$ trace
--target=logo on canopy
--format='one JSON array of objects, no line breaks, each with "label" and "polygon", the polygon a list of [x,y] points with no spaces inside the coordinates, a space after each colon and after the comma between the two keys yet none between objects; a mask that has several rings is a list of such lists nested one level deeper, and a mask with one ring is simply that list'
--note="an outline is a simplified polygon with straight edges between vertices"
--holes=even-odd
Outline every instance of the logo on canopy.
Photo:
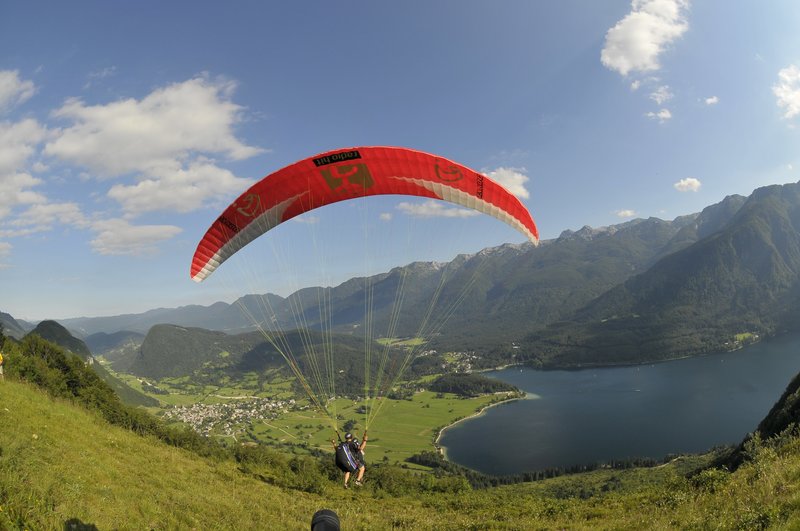
[{"label": "logo on canopy", "polygon": [[458,181],[464,178],[461,168],[456,165],[441,159],[436,159],[435,168],[436,175],[439,180],[447,182],[453,182]]},{"label": "logo on canopy", "polygon": [[347,164],[320,170],[323,177],[332,191],[344,191],[341,187],[348,183],[361,189],[366,189],[374,186],[374,180],[366,164],[364,163],[358,163],[354,164]]},{"label": "logo on canopy", "polygon": [[255,193],[250,193],[241,198],[241,202],[236,204],[237,208],[236,209],[238,213],[246,217],[254,217],[261,209],[261,205],[260,196]]}]

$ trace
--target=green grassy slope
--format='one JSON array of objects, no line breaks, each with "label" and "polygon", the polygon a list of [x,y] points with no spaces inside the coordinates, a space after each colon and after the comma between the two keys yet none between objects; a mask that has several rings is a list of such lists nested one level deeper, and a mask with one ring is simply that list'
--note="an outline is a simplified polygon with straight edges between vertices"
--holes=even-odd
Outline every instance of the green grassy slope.
[{"label": "green grassy slope", "polygon": [[754,458],[732,474],[719,471],[705,472],[690,480],[683,475],[692,463],[685,459],[659,468],[622,471],[606,470],[529,484],[473,491],[453,477],[452,489],[407,494],[395,486],[409,473],[395,468],[392,474],[372,468],[369,485],[360,490],[344,490],[334,481],[323,483],[317,494],[281,488],[267,483],[269,472],[228,460],[214,461],[107,424],[100,416],[61,400],[53,400],[33,386],[6,378],[0,385],[0,529],[63,529],[66,521],[73,519],[105,529],[307,529],[312,514],[321,507],[333,508],[341,518],[343,529],[389,529],[394,527],[424,529],[627,529],[718,528],[722,529],[795,528],[800,525],[800,440],[784,436],[779,445],[753,444],[749,452]]}]

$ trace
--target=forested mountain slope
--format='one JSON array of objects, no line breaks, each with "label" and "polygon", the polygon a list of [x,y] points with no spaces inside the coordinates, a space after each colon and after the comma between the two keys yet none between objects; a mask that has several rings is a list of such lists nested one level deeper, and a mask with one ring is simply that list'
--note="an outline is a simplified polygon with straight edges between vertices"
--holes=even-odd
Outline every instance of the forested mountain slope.
[{"label": "forested mountain slope", "polygon": [[737,334],[772,334],[800,328],[800,183],[757,189],[728,223],[695,243],[664,257],[646,271],[632,277],[596,299],[567,319],[529,337],[524,344],[528,358],[549,366],[636,362],[646,358],[650,361],[734,348]]}]

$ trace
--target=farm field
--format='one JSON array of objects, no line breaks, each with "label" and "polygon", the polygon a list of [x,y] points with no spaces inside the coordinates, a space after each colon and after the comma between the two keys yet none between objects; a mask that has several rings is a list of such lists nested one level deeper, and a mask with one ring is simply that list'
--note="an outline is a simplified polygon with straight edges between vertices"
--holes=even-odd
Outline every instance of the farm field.
[{"label": "farm field", "polygon": [[[193,383],[186,377],[165,379],[150,383],[168,394],[156,394],[149,391],[138,377],[122,373],[114,374],[133,387],[156,399],[163,405],[159,408],[150,408],[151,413],[160,414],[171,408],[199,404],[225,404],[253,397],[281,400],[297,399],[296,407],[271,418],[237,426],[233,437],[219,433],[214,435],[238,442],[248,441],[277,446],[291,445],[294,452],[305,453],[314,450],[331,450],[331,439],[336,437],[332,420],[311,406],[308,400],[294,395],[289,379],[277,379],[259,384],[257,376],[247,373],[239,383],[227,378],[218,385]],[[440,394],[428,391],[417,391],[407,399],[397,400],[385,398],[361,402],[340,397],[328,404],[329,412],[337,419],[336,426],[343,438],[345,432],[344,425],[350,420],[351,430],[360,438],[367,428],[370,442],[366,452],[367,463],[385,462],[401,463],[414,454],[435,449],[434,442],[439,430],[459,420],[474,414],[491,404],[505,399],[506,395],[487,395],[475,398],[463,398],[448,393]],[[372,407],[371,422],[367,427],[364,409]]]}]

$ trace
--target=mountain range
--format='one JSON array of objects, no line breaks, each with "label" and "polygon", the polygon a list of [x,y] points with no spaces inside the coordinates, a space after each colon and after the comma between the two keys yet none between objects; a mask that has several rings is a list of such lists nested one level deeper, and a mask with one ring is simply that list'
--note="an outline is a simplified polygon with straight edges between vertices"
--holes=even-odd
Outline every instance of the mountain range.
[{"label": "mountain range", "polygon": [[666,255],[640,274],[634,275],[590,302],[566,320],[549,325],[546,329],[528,336],[524,343],[526,353],[543,365],[569,365],[638,362],[646,352],[649,361],[697,354],[736,347],[736,336],[760,337],[800,329],[800,184],[759,188],[737,210],[726,210],[731,219],[690,245]]},{"label": "mountain range", "polygon": [[[639,219],[608,227],[564,231],[558,238],[542,242],[540,246],[506,244],[471,255],[461,255],[447,263],[413,263],[370,278],[354,278],[334,287],[309,287],[284,298],[273,294],[246,295],[233,303],[155,309],[141,314],[59,320],[75,335],[88,339],[98,333],[105,337],[125,331],[125,341],[136,343],[158,323],[236,334],[254,330],[257,325],[267,329],[295,330],[300,322],[309,329],[323,330],[326,321],[319,316],[329,315],[333,333],[362,337],[369,323],[374,337],[410,337],[425,335],[430,346],[444,350],[472,350],[481,352],[485,366],[512,362],[529,362],[548,367],[652,361],[736,347],[738,337],[760,337],[800,328],[800,183],[760,187],[748,197],[732,195],[700,212],[667,221],[655,218]],[[420,324],[428,315],[429,327],[420,334]],[[365,314],[365,300],[371,300],[372,314]],[[394,305],[401,292],[403,303],[399,311]],[[113,340],[102,349],[114,348]]]}]

